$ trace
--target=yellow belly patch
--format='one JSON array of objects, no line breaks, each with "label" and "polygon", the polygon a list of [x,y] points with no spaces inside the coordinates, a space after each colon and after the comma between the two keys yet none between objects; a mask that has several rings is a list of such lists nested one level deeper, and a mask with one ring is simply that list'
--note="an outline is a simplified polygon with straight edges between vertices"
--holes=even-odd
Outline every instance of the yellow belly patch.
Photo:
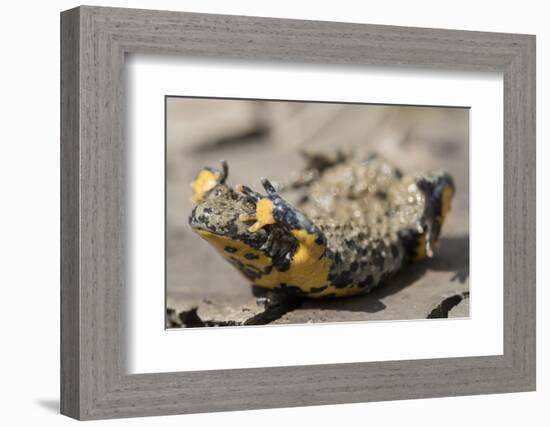
[{"label": "yellow belly patch", "polygon": [[[271,265],[272,265],[271,258],[267,257],[262,251],[252,248],[243,242],[203,230],[193,230],[212,245],[225,259],[230,260],[233,258],[239,259],[244,264],[249,264],[259,269],[263,269]],[[247,258],[247,253],[250,257]]]},{"label": "yellow belly patch", "polygon": [[296,286],[306,293],[311,292],[311,288],[316,288],[324,286],[328,284],[328,277],[330,266],[330,262],[328,258],[324,256],[325,246],[315,242],[316,236],[308,233],[304,230],[294,230],[290,232],[298,239],[298,245],[289,269],[282,272],[274,270],[272,274],[263,276],[257,283],[260,286],[268,288],[279,288],[281,283],[285,283],[290,286]]},{"label": "yellow belly patch", "polygon": [[[243,242],[202,230],[194,230],[207,241],[227,260],[237,267],[249,281],[245,271],[235,264],[234,260],[239,260],[245,268],[249,265],[263,273],[254,283],[259,286],[268,289],[281,288],[281,284],[299,287],[304,293],[310,293],[313,288],[318,288],[329,285],[328,278],[330,267],[330,261],[325,255],[325,246],[315,242],[316,236],[308,233],[304,230],[293,230],[292,234],[298,239],[298,246],[288,271],[279,271],[273,267],[271,258],[265,255],[262,251],[252,248]],[[313,297],[321,297],[329,294],[346,295],[351,295],[350,290],[333,288],[329,286],[325,290],[307,295]],[[356,288],[354,293],[358,293]]]}]

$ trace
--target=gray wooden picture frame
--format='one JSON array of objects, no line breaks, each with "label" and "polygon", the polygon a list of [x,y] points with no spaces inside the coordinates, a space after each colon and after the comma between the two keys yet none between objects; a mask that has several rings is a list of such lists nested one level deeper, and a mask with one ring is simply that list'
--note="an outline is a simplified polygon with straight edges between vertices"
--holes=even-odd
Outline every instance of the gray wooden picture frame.
[{"label": "gray wooden picture frame", "polygon": [[[91,7],[85,6],[62,12],[61,17],[61,412],[78,420],[299,406],[535,390],[535,36],[529,35],[477,32],[173,12]],[[503,355],[494,356],[183,372],[128,375],[125,370],[126,327],[125,323],[126,241],[126,174],[124,61],[126,53],[176,54],[197,57],[236,58],[327,64],[408,66],[453,70],[490,70],[504,73],[504,318]]]}]

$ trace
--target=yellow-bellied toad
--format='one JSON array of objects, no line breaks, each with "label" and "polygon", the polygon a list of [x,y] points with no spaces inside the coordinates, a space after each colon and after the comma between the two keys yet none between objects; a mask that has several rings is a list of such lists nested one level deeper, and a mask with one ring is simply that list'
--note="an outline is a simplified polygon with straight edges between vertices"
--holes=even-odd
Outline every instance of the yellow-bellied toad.
[{"label": "yellow-bellied toad", "polygon": [[241,272],[252,285],[255,296],[274,295],[319,298],[349,296],[368,292],[411,261],[433,256],[455,189],[451,176],[443,171],[415,176],[405,176],[395,167],[374,154],[364,158],[340,153],[332,156],[321,154],[309,155],[307,167],[289,187],[303,191],[300,202],[293,206],[285,200],[267,179],[261,179],[266,194],[261,194],[243,185],[232,188],[226,184],[228,172],[227,165],[222,161],[222,169],[206,168],[200,171],[192,185],[196,205],[188,219],[192,229],[217,249],[222,256]]}]

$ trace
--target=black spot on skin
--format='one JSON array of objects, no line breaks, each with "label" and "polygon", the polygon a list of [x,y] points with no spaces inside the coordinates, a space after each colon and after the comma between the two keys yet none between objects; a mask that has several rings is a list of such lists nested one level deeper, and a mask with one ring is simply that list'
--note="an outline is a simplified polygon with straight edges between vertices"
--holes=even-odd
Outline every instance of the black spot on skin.
[{"label": "black spot on skin", "polygon": [[238,234],[238,226],[233,222],[228,223],[226,227],[226,235],[231,236],[237,236]]},{"label": "black spot on skin", "polygon": [[352,280],[349,271],[344,271],[334,279],[332,280],[331,281],[333,286],[337,288],[343,288],[347,287],[351,284]]},{"label": "black spot on skin", "polygon": [[265,267],[263,271],[266,275],[270,274],[272,272],[273,266],[271,265],[266,267]]},{"label": "black spot on skin", "polygon": [[229,262],[235,266],[237,268],[242,271],[244,270],[244,265],[239,259],[234,257],[230,257],[229,260]]},{"label": "black spot on skin", "polygon": [[387,199],[387,193],[384,191],[379,190],[376,192],[376,196],[381,199],[383,200]]},{"label": "black spot on skin", "polygon": [[328,288],[328,285],[324,285],[326,286],[316,287],[314,287],[310,288],[310,292],[313,293],[319,293]]},{"label": "black spot on skin", "polygon": [[234,266],[242,272],[248,279],[252,280],[256,280],[262,276],[262,271],[256,267],[252,265],[248,264],[245,265],[240,259],[233,257],[229,257],[228,261]]},{"label": "black spot on skin", "polygon": [[283,272],[289,270],[291,264],[291,260],[285,256],[276,256],[272,257],[273,266],[278,270],[276,271]]},{"label": "black spot on skin", "polygon": [[259,279],[262,275],[257,269],[255,270],[248,267],[250,266],[246,265],[242,270],[243,273],[248,279],[253,280]]},{"label": "black spot on skin", "polygon": [[287,284],[283,282],[282,281],[279,285],[280,288],[284,288],[287,287]]},{"label": "black spot on skin", "polygon": [[261,275],[262,273],[262,271],[255,266],[250,264],[246,264],[245,267],[250,270],[257,272],[257,274]]},{"label": "black spot on skin", "polygon": [[251,253],[247,253],[244,255],[246,259],[251,260],[259,259],[259,256],[255,254]]},{"label": "black spot on skin", "polygon": [[227,247],[224,247],[224,251],[228,252],[229,253],[235,253],[239,250],[237,248],[229,246],[225,246]]},{"label": "black spot on skin", "polygon": [[374,283],[374,279],[372,275],[368,275],[365,279],[358,284],[359,289],[360,288],[369,287]]}]

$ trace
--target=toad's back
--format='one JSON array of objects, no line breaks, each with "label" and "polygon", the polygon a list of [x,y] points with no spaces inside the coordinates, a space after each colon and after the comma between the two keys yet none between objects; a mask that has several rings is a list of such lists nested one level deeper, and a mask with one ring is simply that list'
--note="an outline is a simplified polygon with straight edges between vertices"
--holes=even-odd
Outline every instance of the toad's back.
[{"label": "toad's back", "polygon": [[425,181],[430,187],[452,187],[452,182],[447,174],[436,174],[416,178],[404,175],[395,167],[378,157],[372,157],[366,161],[350,160],[339,163],[329,168],[308,186],[298,208],[316,224],[326,237],[328,250],[326,256],[331,258],[330,285],[326,292],[334,291],[336,295],[353,294],[370,290],[409,261],[426,256],[426,238],[422,220],[427,204],[443,205],[443,200],[430,199],[435,191],[424,192],[417,183]]}]

